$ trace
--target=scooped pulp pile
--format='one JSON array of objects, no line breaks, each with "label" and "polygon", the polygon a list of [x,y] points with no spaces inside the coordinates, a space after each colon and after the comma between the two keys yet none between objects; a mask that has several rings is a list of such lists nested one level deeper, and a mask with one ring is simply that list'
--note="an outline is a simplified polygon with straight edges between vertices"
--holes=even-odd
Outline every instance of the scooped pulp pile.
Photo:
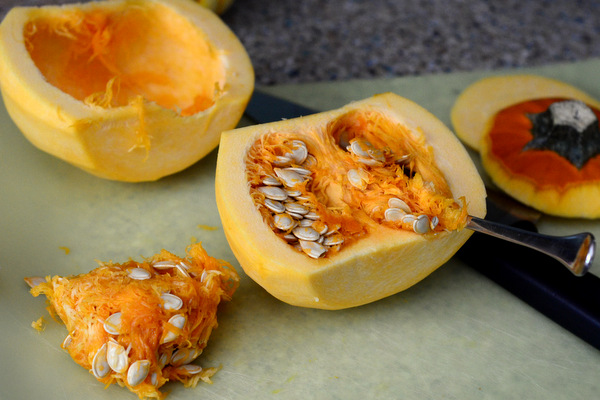
[{"label": "scooped pulp pile", "polygon": [[199,243],[188,248],[188,258],[180,258],[164,250],[160,253],[142,262],[129,261],[122,264],[106,263],[86,274],[70,277],[55,276],[39,282],[31,278],[26,279],[32,287],[31,291],[34,296],[45,294],[50,304],[49,311],[64,322],[69,333],[62,346],[78,364],[87,369],[100,381],[107,384],[117,383],[127,387],[141,398],[162,398],[166,395],[158,390],[168,381],[181,381],[186,387],[194,386],[201,380],[209,382],[216,368],[205,369],[192,362],[203,352],[213,328],[217,326],[217,308],[221,300],[230,300],[238,285],[239,277],[230,264],[208,256]]}]

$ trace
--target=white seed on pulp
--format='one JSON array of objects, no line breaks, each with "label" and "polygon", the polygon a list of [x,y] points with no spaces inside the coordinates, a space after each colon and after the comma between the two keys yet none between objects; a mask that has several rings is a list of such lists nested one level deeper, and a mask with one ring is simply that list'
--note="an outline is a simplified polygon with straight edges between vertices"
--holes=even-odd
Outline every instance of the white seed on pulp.
[{"label": "white seed on pulp", "polygon": [[430,223],[429,218],[425,215],[419,215],[415,221],[413,223],[413,229],[415,233],[422,234],[429,232],[430,228]]},{"label": "white seed on pulp", "polygon": [[147,360],[138,360],[132,363],[127,372],[127,382],[130,386],[134,387],[138,385],[145,380],[149,372],[150,362]]},{"label": "white seed on pulp", "polygon": [[392,222],[401,221],[402,219],[406,214],[407,213],[403,210],[398,208],[393,208],[393,207],[385,210],[384,215],[385,220],[389,222]]},{"label": "white seed on pulp", "polygon": [[170,269],[174,268],[176,264],[172,261],[164,260],[166,261],[161,261],[155,262],[151,265],[156,269],[159,270],[163,270]]},{"label": "white seed on pulp", "polygon": [[178,366],[189,363],[193,361],[200,355],[202,351],[197,349],[187,348],[181,348],[173,353],[170,363],[174,366]]},{"label": "white seed on pulp", "polygon": [[[182,314],[179,314],[172,316],[168,321],[169,324],[179,329],[183,329],[184,326],[186,322],[186,317]],[[175,340],[178,336],[179,334],[177,332],[169,331],[165,336],[162,341],[162,343],[166,343]]]},{"label": "white seed on pulp", "polygon": [[265,199],[264,205],[269,209],[274,212],[277,213],[282,213],[285,211],[285,207],[283,204],[278,201],[273,200],[269,199]]},{"label": "white seed on pulp", "polygon": [[300,164],[304,163],[308,155],[308,150],[305,143],[300,140],[292,140],[292,154],[286,154],[286,156],[290,157],[296,164]]},{"label": "white seed on pulp", "polygon": [[296,224],[292,217],[287,214],[281,213],[274,215],[274,225],[279,229],[285,231],[287,231],[293,228]]},{"label": "white seed on pulp", "polygon": [[328,250],[324,246],[314,241],[299,240],[299,243],[303,252],[312,258],[318,258]]},{"label": "white seed on pulp", "polygon": [[46,283],[46,279],[42,277],[36,276],[32,276],[34,277],[28,277],[24,278],[25,282],[32,288],[42,283]]},{"label": "white seed on pulp", "polygon": [[110,334],[115,335],[119,335],[121,332],[121,316],[122,316],[121,312],[116,312],[109,316],[104,322],[103,326],[105,331]]},{"label": "white seed on pulp", "polygon": [[407,203],[400,199],[395,197],[393,197],[388,200],[388,206],[391,208],[397,208],[403,210],[407,214],[412,212],[410,208]]},{"label": "white seed on pulp", "polygon": [[150,278],[151,276],[150,272],[142,268],[135,268],[131,269],[128,275],[131,279],[138,280],[145,280]]},{"label": "white seed on pulp", "polygon": [[347,174],[347,178],[350,183],[355,187],[363,191],[367,186],[369,179],[367,172],[362,169],[350,169]]},{"label": "white seed on pulp", "polygon": [[430,224],[430,229],[433,230],[436,228],[439,223],[439,218],[436,216],[435,216],[431,219]]},{"label": "white seed on pulp", "polygon": [[357,156],[365,158],[369,158],[370,156],[368,151],[372,148],[372,144],[366,140],[361,138],[355,138],[350,141],[350,151]]},{"label": "white seed on pulp", "polygon": [[160,298],[164,301],[163,308],[166,310],[178,310],[183,306],[183,302],[182,299],[175,295],[168,293],[163,293]]},{"label": "white seed on pulp", "polygon": [[111,338],[107,344],[107,362],[111,369],[118,373],[125,372],[129,366],[128,353],[123,346]]},{"label": "white seed on pulp", "polygon": [[107,376],[110,372],[110,368],[107,361],[107,346],[105,342],[96,353],[93,359],[92,364],[92,373],[96,378],[101,379]]},{"label": "white seed on pulp", "polygon": [[292,158],[287,156],[276,156],[275,160],[273,162],[274,165],[281,166],[286,166],[291,164],[292,162]]},{"label": "white seed on pulp", "polygon": [[278,187],[272,186],[263,186],[258,188],[259,191],[267,198],[272,200],[281,201],[285,200],[288,196],[286,192],[282,189]]},{"label": "white seed on pulp", "polygon": [[305,178],[301,175],[294,171],[288,168],[284,169],[276,168],[274,170],[277,176],[282,182],[286,187],[292,188],[298,184],[304,182]]},{"label": "white seed on pulp", "polygon": [[319,239],[320,234],[316,231],[310,227],[295,227],[292,232],[298,239],[306,241],[315,241]]},{"label": "white seed on pulp", "polygon": [[324,237],[323,244],[327,246],[332,246],[340,244],[342,244],[344,241],[343,235],[337,232],[334,233]]},{"label": "white seed on pulp", "polygon": [[263,184],[269,186],[279,186],[282,184],[279,180],[272,176],[266,176],[262,181]]},{"label": "white seed on pulp", "polygon": [[293,202],[291,203],[286,203],[285,206],[286,210],[291,213],[299,215],[304,215],[308,213],[309,211],[306,207],[299,203]]},{"label": "white seed on pulp", "polygon": [[186,374],[190,375],[194,375],[202,372],[202,367],[192,364],[187,364],[181,366],[177,368],[176,369],[177,372]]}]

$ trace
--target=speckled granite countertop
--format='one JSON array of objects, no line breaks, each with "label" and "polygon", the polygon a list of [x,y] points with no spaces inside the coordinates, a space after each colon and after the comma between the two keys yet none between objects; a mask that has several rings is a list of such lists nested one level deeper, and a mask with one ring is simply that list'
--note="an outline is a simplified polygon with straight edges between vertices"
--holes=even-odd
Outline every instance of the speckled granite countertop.
[{"label": "speckled granite countertop", "polygon": [[[252,0],[237,0],[222,18],[243,41],[254,64],[257,84],[262,85],[401,76],[551,64],[558,62],[582,60],[600,56],[600,0],[543,0],[539,1],[505,0],[501,2],[486,0],[281,0],[274,1]],[[12,5],[29,5],[70,3],[74,0],[3,0],[0,5],[2,17]]]}]

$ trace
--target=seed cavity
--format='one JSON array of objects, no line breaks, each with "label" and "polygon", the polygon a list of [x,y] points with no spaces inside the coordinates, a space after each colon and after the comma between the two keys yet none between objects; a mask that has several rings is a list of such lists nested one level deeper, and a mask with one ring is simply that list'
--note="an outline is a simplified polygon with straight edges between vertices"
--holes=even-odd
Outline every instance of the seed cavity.
[{"label": "seed cavity", "polygon": [[466,223],[466,213],[461,213],[461,205],[454,200],[445,179],[435,165],[432,150],[422,144],[420,133],[387,119],[384,115],[366,115],[350,112],[328,123],[326,132],[315,132],[316,137],[322,134],[330,135],[311,151],[313,134],[307,135],[307,140],[301,140],[284,132],[272,132],[257,140],[247,154],[246,169],[251,195],[264,220],[273,232],[293,248],[313,258],[319,258],[334,254],[369,232],[377,223],[392,229],[409,231],[420,235],[458,229]]}]

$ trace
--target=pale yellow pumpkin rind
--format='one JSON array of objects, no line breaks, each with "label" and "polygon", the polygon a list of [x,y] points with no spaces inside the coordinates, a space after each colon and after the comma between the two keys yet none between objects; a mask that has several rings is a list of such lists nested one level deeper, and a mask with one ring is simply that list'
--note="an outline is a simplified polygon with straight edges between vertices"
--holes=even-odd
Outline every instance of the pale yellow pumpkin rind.
[{"label": "pale yellow pumpkin rind", "polygon": [[325,309],[341,309],[369,303],[399,292],[419,282],[444,263],[458,250],[472,233],[466,229],[432,235],[418,235],[410,232],[381,227],[332,256],[316,260],[296,251],[275,235],[263,221],[249,194],[249,185],[247,181],[244,156],[257,138],[269,132],[292,132],[297,135],[308,129],[325,126],[328,122],[353,109],[376,109],[389,117],[410,126],[414,133],[421,129],[434,152],[436,161],[456,199],[465,195],[470,215],[485,216],[485,191],[482,181],[465,149],[452,133],[435,117],[417,104],[393,94],[387,93],[350,104],[340,109],[304,117],[223,132],[219,149],[216,176],[216,199],[227,240],[238,261],[247,274],[276,298],[292,305]]},{"label": "pale yellow pumpkin rind", "polygon": [[538,98],[548,98],[553,97],[577,99],[600,109],[600,102],[579,89],[560,81],[533,75],[510,75],[485,78],[466,88],[457,99],[452,109],[451,118],[456,133],[463,142],[479,151],[484,169],[498,187],[521,202],[547,214],[573,218],[600,218],[599,202],[589,199],[597,199],[600,194],[600,186],[596,183],[571,185],[562,190],[549,188],[541,189],[533,182],[508,173],[503,166],[490,152],[490,144],[487,134],[491,128],[496,113],[505,108],[521,102]]},{"label": "pale yellow pumpkin rind", "polygon": [[489,130],[492,120],[496,113],[507,107],[523,101],[539,98],[560,97],[578,99],[588,104],[598,107],[600,103],[584,92],[572,86],[557,80],[534,75],[509,75],[489,77],[479,80],[467,87],[457,98],[451,110],[451,122],[458,137],[466,144],[476,150],[480,150],[480,143],[483,137]]},{"label": "pale yellow pumpkin rind", "polygon": [[[37,147],[74,165],[102,178],[125,181],[152,181],[187,168],[212,151],[218,144],[221,132],[236,126],[252,93],[254,82],[253,68],[245,49],[231,30],[212,12],[193,2],[185,0],[173,0],[123,1],[119,0],[60,6],[32,7],[16,7],[9,12],[0,26],[0,84],[5,105],[10,116],[29,141]],[[87,105],[48,83],[32,60],[25,46],[23,28],[31,18],[49,15],[56,15],[73,8],[84,10],[119,8],[125,5],[148,7],[156,6],[167,7],[199,29],[213,48],[225,71],[222,92],[214,104],[206,110],[187,116],[182,116],[153,102],[145,101],[135,104],[111,108]],[[137,146],[139,129],[143,129],[150,140],[149,148]]]}]

